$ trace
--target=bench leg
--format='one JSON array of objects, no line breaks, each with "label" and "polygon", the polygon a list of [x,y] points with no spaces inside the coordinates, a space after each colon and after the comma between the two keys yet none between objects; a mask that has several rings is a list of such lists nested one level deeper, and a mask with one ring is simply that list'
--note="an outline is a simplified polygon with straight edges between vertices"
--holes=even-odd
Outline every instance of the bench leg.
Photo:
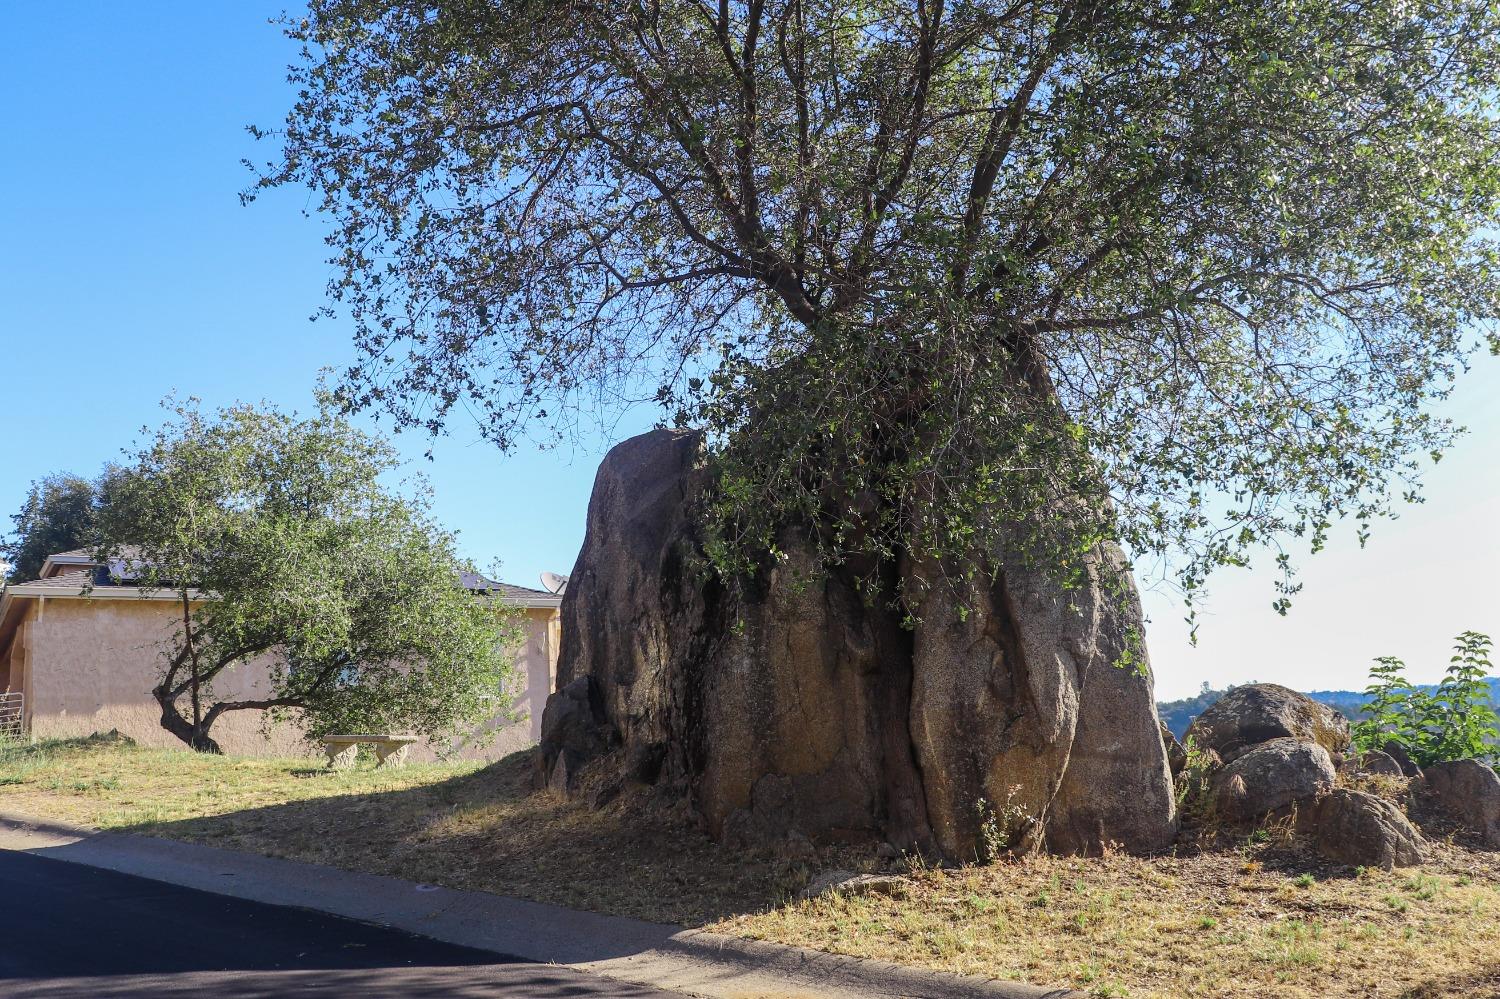
[{"label": "bench leg", "polygon": [[327,766],[331,769],[343,769],[352,767],[356,763],[358,752],[358,744],[351,744],[345,745],[325,745],[324,750],[327,757]]},{"label": "bench leg", "polygon": [[385,766],[400,767],[404,765],[410,748],[410,743],[393,744],[389,743],[377,743],[376,747],[377,767]]}]

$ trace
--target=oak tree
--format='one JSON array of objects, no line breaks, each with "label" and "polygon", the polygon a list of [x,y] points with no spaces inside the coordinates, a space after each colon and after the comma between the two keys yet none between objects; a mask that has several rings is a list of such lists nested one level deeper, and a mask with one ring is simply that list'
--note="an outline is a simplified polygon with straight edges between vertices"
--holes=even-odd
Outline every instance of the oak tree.
[{"label": "oak tree", "polygon": [[31,484],[21,509],[11,516],[13,527],[11,534],[0,541],[0,558],[10,565],[5,579],[10,582],[22,582],[37,579],[47,556],[81,548],[91,542],[96,502],[96,483],[80,476],[64,473],[55,473]]},{"label": "oak tree", "polygon": [[947,0],[628,0],[316,0],[286,27],[302,49],[291,75],[299,97],[274,138],[283,148],[252,189],[305,183],[332,224],[333,299],[352,313],[363,358],[345,384],[351,400],[437,432],[460,406],[504,447],[527,435],[566,435],[587,415],[637,397],[662,402],[668,418],[710,427],[721,469],[716,560],[743,569],[773,545],[779,524],[818,521],[824,556],[867,566],[1016,545],[1004,532],[1026,523],[1024,550],[1067,578],[1097,542],[1118,540],[1138,557],[1170,557],[1191,596],[1209,570],[1273,545],[1290,581],[1289,537],[1318,547],[1340,516],[1366,526],[1415,488],[1422,462],[1445,449],[1455,429],[1429,412],[1497,315],[1494,231],[1500,180],[1495,101],[1500,12],[1483,0],[1340,2],[1333,0]]},{"label": "oak tree", "polygon": [[[193,402],[175,405],[173,416],[137,450],[117,477],[99,516],[98,556],[116,577],[173,597],[181,608],[177,626],[165,643],[155,695],[164,728],[198,751],[219,752],[210,729],[227,712],[251,710],[297,721],[310,739],[331,732],[396,730],[437,739],[494,714],[515,679],[514,652],[520,634],[511,611],[462,587],[460,573],[473,569],[456,554],[454,536],[433,521],[425,491],[400,491],[385,481],[399,465],[390,443],[357,429],[325,395],[316,414],[300,416],[267,406],[238,405],[206,414]],[[253,660],[268,671],[262,691],[248,695],[216,697],[215,685]]]},{"label": "oak tree", "polygon": [[[709,502],[690,530],[633,487],[647,471],[689,488],[669,446],[640,440],[600,473],[607,490],[566,602],[559,682],[586,687],[599,738],[542,740],[550,780],[567,779],[599,745],[623,745],[623,759],[663,760],[659,779],[691,796],[712,830],[837,837],[858,828],[902,846],[971,859],[988,837],[975,809],[1013,800],[1029,818],[1004,839],[1071,850],[1165,848],[1176,820],[1128,562],[1172,564],[1190,599],[1213,567],[1242,564],[1268,544],[1285,570],[1279,609],[1295,589],[1289,545],[1321,546],[1335,521],[1386,515],[1455,434],[1431,409],[1496,320],[1500,11],[1485,0],[1122,0],[315,0],[286,26],[302,50],[291,76],[298,95],[254,188],[306,185],[331,226],[333,308],[351,315],[361,356],[342,386],[348,400],[434,432],[467,410],[499,445],[569,436],[582,420],[636,398],[660,402],[664,420],[705,430]],[[684,581],[652,527],[715,564],[717,580]],[[808,567],[810,597],[793,600],[786,577]]]}]

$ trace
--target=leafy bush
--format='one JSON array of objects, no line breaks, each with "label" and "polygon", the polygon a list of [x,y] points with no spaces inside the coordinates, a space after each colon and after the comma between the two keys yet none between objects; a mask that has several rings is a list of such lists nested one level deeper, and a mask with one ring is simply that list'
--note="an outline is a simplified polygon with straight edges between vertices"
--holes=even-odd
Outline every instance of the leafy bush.
[{"label": "leafy bush", "polygon": [[1352,727],[1353,746],[1360,751],[1381,749],[1389,742],[1399,743],[1419,766],[1459,759],[1494,759],[1500,739],[1500,717],[1491,705],[1486,677],[1492,666],[1490,658],[1491,638],[1478,632],[1467,631],[1458,636],[1444,680],[1429,692],[1416,687],[1404,678],[1405,663],[1394,657],[1380,657],[1372,671],[1365,717]]}]

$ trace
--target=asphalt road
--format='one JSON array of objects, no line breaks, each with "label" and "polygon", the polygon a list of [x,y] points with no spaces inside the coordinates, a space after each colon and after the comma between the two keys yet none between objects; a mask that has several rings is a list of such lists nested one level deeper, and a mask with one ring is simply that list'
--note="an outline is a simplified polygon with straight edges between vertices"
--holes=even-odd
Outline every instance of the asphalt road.
[{"label": "asphalt road", "polygon": [[623,984],[557,967],[520,961],[309,911],[240,900],[81,865],[0,850],[0,996],[30,999],[100,999],[104,997],[248,999],[288,996],[343,996],[373,999],[467,999],[471,997],[627,997],[631,999],[672,999],[673,994]]}]

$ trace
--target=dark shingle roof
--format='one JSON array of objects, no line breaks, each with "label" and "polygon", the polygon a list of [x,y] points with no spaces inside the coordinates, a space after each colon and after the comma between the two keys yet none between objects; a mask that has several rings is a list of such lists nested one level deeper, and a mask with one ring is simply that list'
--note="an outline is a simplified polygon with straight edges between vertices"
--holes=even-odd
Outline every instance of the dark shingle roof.
[{"label": "dark shingle roof", "polygon": [[544,590],[530,588],[493,580],[479,573],[463,572],[461,576],[461,582],[465,589],[477,592],[488,592],[495,593],[503,597],[532,599],[539,598],[551,598],[557,595]]},{"label": "dark shingle roof", "polygon": [[[94,568],[71,569],[48,578],[27,581],[22,585],[79,592],[84,589],[92,579],[95,590],[106,590],[120,583],[129,584],[135,581],[133,575],[128,572],[128,563],[117,560],[111,563],[112,576]],[[462,586],[471,592],[496,594],[504,600],[529,602],[540,600],[549,602],[560,599],[558,595],[544,590],[514,585],[491,579],[479,573],[463,572],[460,578]],[[88,557],[90,553],[85,548],[57,554],[50,557]]]}]

